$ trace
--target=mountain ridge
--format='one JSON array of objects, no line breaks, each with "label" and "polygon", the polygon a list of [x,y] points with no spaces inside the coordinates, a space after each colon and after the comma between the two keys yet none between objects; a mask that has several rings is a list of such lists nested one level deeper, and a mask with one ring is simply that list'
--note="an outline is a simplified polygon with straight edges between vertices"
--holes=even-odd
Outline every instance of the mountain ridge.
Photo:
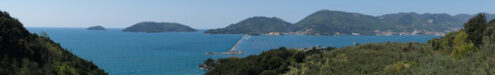
[{"label": "mountain ridge", "polygon": [[[320,10],[311,14],[299,21],[290,25],[285,26],[295,26],[293,27],[281,27],[281,29],[286,28],[281,32],[286,33],[304,34],[317,35],[349,35],[353,34],[364,35],[442,35],[448,32],[458,30],[462,28],[462,24],[469,19],[475,15],[463,14],[451,15],[444,13],[425,13],[421,14],[414,12],[403,12],[387,14],[376,16],[374,16],[358,13],[341,11],[329,10]],[[221,34],[225,33],[230,34],[250,34],[254,33],[258,34],[262,34],[271,33],[269,32],[274,30],[253,27],[245,26],[233,28],[233,31],[231,27],[236,27],[230,25],[237,25],[235,24],[231,24],[224,28],[212,29],[204,33],[217,34]],[[487,14],[487,18],[490,19],[495,18],[495,15]],[[234,30],[243,30],[245,32],[237,32]],[[274,27],[278,27],[275,24]],[[260,31],[262,32],[255,32]]]}]

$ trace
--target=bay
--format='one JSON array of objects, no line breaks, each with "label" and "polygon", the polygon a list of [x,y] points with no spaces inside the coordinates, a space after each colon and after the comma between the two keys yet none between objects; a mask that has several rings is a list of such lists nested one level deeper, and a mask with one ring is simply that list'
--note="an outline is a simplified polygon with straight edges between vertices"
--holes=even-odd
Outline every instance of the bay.
[{"label": "bay", "polygon": [[[205,30],[198,32],[176,32],[154,33],[146,33],[124,32],[120,31],[123,29],[109,29],[105,31],[98,31],[86,30],[83,28],[28,28],[29,31],[33,33],[46,32],[52,40],[61,44],[65,48],[76,55],[92,62],[102,68],[111,75],[200,75],[207,72],[198,68],[199,65],[208,58],[218,59],[232,56],[234,55],[203,55],[207,52],[224,52],[230,49],[243,35],[237,34],[218,34],[214,35],[201,33]],[[440,37],[438,36],[322,36],[300,35],[293,35],[275,36],[261,35],[259,36],[249,36],[242,41],[236,49],[246,53],[243,55],[235,55],[242,57],[244,56],[258,54],[269,49],[278,48],[283,46],[289,48],[301,48],[319,46],[325,47],[330,46],[338,47],[351,46],[357,43],[361,44],[372,43],[385,42],[389,41],[394,42],[417,42],[424,43],[428,40]]]}]

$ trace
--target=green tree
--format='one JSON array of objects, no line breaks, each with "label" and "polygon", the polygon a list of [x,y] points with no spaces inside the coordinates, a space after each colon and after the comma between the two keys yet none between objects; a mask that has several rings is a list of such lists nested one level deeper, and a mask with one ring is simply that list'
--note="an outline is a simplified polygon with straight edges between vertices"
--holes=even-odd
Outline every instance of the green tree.
[{"label": "green tree", "polygon": [[461,30],[455,37],[454,42],[454,49],[452,53],[451,52],[451,56],[457,59],[461,59],[463,56],[472,51],[475,51],[476,49],[475,45],[468,40],[467,41],[468,37],[468,34],[465,32]]},{"label": "green tree", "polygon": [[271,57],[268,61],[266,66],[268,70],[269,69],[273,69],[271,70],[278,68],[281,64],[282,66],[282,62],[283,64],[285,60],[280,57],[276,56],[275,57]]},{"label": "green tree", "polygon": [[276,75],[276,72],[272,70],[267,70],[263,71],[260,75]]},{"label": "green tree", "polygon": [[484,32],[484,35],[492,36],[495,31],[495,19],[492,19],[487,25],[487,26]]},{"label": "green tree", "polygon": [[468,40],[471,40],[474,44],[478,46],[478,45],[482,43],[481,40],[482,42],[482,35],[484,31],[487,26],[486,17],[485,19],[485,14],[481,13],[479,14],[475,17],[474,17],[471,19],[466,23],[465,22],[464,28],[466,32],[468,35]]},{"label": "green tree", "polygon": [[0,75],[58,75],[56,74],[63,75],[106,75],[106,72],[99,68],[94,64],[79,57],[73,54],[62,47],[57,43],[51,40],[45,32],[41,32],[40,34],[32,34],[24,28],[22,24],[16,19],[12,17],[6,12],[0,11]]}]

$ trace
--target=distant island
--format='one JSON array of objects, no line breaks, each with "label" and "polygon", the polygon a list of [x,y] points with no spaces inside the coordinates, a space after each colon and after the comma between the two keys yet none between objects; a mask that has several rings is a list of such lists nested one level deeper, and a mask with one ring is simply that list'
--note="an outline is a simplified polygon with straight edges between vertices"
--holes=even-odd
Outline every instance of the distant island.
[{"label": "distant island", "polygon": [[224,28],[216,29],[211,29],[206,31],[205,33],[214,34],[261,34],[273,32],[288,32],[293,31],[290,29],[294,29],[291,23],[285,21],[279,18],[275,17],[270,17],[272,18],[259,16],[260,17],[252,17],[244,20],[235,24],[232,24]]},{"label": "distant island", "polygon": [[86,29],[88,30],[106,30],[103,26],[97,25],[99,26],[93,26]]},{"label": "distant island", "polygon": [[[387,14],[379,16],[373,16],[357,13],[338,11],[324,10],[320,10],[306,17],[297,23],[291,24],[283,20],[278,18],[258,17],[252,17],[235,24],[232,24],[224,28],[212,29],[206,31],[205,33],[210,34],[296,34],[319,35],[434,35],[438,36],[446,34],[447,32],[459,30],[462,26],[465,21],[466,23],[468,19],[476,15],[461,14],[453,16],[446,14],[442,13],[438,14],[432,14],[428,13],[424,14],[420,14],[412,12],[406,13],[401,13]],[[495,14],[486,14],[487,18],[491,19],[495,18]]]},{"label": "distant island", "polygon": [[197,30],[185,25],[177,23],[161,22],[141,22],[139,23],[133,25],[133,26],[125,28],[123,31],[126,32],[147,32],[151,33],[162,32],[192,32],[199,31]]},{"label": "distant island", "polygon": [[60,44],[53,41],[47,36],[47,34],[42,32],[38,34],[31,33],[23,27],[22,23],[16,19],[12,17],[6,12],[0,11],[0,70],[0,74],[5,75],[106,75],[107,73],[96,65],[89,61],[83,59],[62,47]]}]

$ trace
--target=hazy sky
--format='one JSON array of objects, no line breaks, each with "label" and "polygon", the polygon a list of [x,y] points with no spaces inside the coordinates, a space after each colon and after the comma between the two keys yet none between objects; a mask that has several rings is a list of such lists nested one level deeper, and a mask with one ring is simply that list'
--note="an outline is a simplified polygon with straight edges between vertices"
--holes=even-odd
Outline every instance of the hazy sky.
[{"label": "hazy sky", "polygon": [[209,28],[220,28],[253,16],[258,16],[279,17],[289,22],[294,23],[302,19],[312,13],[322,9],[335,10],[361,13],[375,16],[384,14],[402,12],[435,13],[459,14],[460,13],[475,14],[480,12],[495,13],[495,0],[241,0],[161,0],[2,0],[0,3],[0,10],[9,12],[13,16],[19,19],[27,27],[87,27],[97,25],[102,25],[109,28],[122,28],[127,27],[139,22],[146,21],[169,22],[175,22],[188,25],[194,28],[204,29]]}]

